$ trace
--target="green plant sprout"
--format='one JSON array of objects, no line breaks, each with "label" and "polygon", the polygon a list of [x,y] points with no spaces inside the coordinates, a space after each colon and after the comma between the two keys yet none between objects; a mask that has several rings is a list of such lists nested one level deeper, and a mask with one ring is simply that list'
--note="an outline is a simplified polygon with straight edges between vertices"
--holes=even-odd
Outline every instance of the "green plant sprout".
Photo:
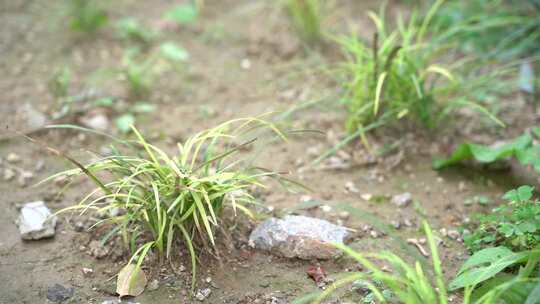
[{"label": "green plant sprout", "polygon": [[142,25],[137,19],[129,17],[121,20],[116,24],[117,31],[120,38],[133,41],[141,44],[147,46],[152,42],[157,35],[157,33],[150,29]]},{"label": "green plant sprout", "polygon": [[529,250],[537,246],[540,242],[540,205],[536,200],[532,200],[533,194],[533,188],[529,186],[522,186],[506,193],[503,198],[508,202],[493,209],[491,213],[476,216],[478,220],[478,224],[471,225],[475,228],[472,233],[464,236],[464,242],[467,247],[472,253],[486,247],[504,246],[514,251]]},{"label": "green plant sprout", "polygon": [[178,5],[165,12],[164,17],[166,19],[175,22],[180,25],[188,25],[194,23],[198,17],[200,8],[203,6],[203,1],[199,0],[194,4],[190,3],[188,4]]},{"label": "green plant sprout", "polygon": [[317,0],[284,0],[283,4],[286,9],[288,14],[290,17],[294,27],[302,39],[308,43],[312,44],[320,42],[323,38],[322,27],[322,21],[324,12],[327,8],[323,6],[323,1]]},{"label": "green plant sprout", "polygon": [[106,25],[108,20],[106,12],[102,9],[98,7],[95,0],[69,0],[69,8],[70,26],[72,30],[80,32],[90,33],[94,33],[102,27]]}]

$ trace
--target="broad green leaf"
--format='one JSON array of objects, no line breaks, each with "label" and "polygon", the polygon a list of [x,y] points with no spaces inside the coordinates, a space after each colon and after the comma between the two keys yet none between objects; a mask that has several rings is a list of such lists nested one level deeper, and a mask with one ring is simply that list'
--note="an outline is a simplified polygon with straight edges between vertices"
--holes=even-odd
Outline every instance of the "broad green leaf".
[{"label": "broad green leaf", "polygon": [[161,45],[161,51],[164,57],[165,57],[170,60],[175,61],[187,61],[189,58],[189,53],[183,48],[172,42],[166,42]]},{"label": "broad green leaf", "polygon": [[540,127],[533,127],[531,130],[534,135],[538,138],[540,138]]},{"label": "broad green leaf", "polygon": [[518,151],[522,151],[528,148],[532,144],[532,139],[530,135],[524,134],[513,141],[513,142],[501,145],[495,147],[468,143],[462,144],[455,150],[449,158],[443,159],[437,159],[433,161],[433,167],[436,169],[440,169],[467,160],[474,159],[479,162],[484,163],[489,163],[509,157],[518,155]]},{"label": "broad green leaf", "polygon": [[128,113],[120,116],[116,119],[116,125],[119,130],[123,133],[127,133],[131,131],[131,127],[135,122],[135,118],[133,114]]},{"label": "broad green leaf", "polygon": [[527,165],[531,165],[535,168],[534,169],[540,172],[540,145],[538,145],[522,150],[520,150],[516,151],[516,157],[521,164],[526,166]]},{"label": "broad green leaf", "polygon": [[533,290],[531,290],[524,304],[536,304],[540,303],[540,283],[537,283]]},{"label": "broad green leaf", "polygon": [[192,23],[196,20],[198,16],[198,12],[197,8],[193,5],[189,4],[180,5],[176,6],[165,14],[165,18],[176,22],[180,24],[188,24]]},{"label": "broad green leaf", "polygon": [[503,257],[513,254],[513,253],[510,249],[500,246],[502,247],[493,247],[484,249],[479,251],[474,254],[463,264],[458,273],[459,274],[474,267],[480,266],[484,264],[491,263],[495,262]]},{"label": "broad green leaf", "polygon": [[522,252],[514,253],[503,247],[496,247],[492,248],[488,248],[477,252],[464,264],[456,278],[450,282],[449,287],[450,291],[469,286],[475,286],[480,283],[492,278],[503,270],[508,267],[525,261],[530,256],[530,252],[526,251]]},{"label": "broad green leaf", "polygon": [[524,202],[529,201],[532,197],[534,188],[530,186],[526,185],[522,186],[519,187],[519,188],[511,190],[504,194],[503,199],[507,200],[511,202]]},{"label": "broad green leaf", "polygon": [[[496,298],[499,301],[494,303],[508,304],[519,303],[523,303],[534,286],[533,284],[519,280],[516,275],[502,273],[489,280],[488,280],[473,292],[472,297],[474,303],[483,296],[488,297],[494,292],[499,294]],[[496,289],[502,286],[503,284],[507,285],[501,293]],[[486,303],[481,301],[477,303]],[[486,302],[490,303],[494,302]]]},{"label": "broad green leaf", "polygon": [[514,234],[515,230],[514,225],[513,225],[509,223],[504,223],[499,227],[498,231],[502,233],[507,238],[511,237]]}]

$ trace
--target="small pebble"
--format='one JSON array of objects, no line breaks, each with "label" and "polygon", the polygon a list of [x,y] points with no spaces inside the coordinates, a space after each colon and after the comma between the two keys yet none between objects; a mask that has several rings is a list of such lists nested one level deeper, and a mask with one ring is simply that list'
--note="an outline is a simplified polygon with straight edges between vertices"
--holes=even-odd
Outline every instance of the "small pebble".
[{"label": "small pebble", "polygon": [[372,199],[373,195],[371,194],[363,194],[362,193],[361,198],[366,201],[370,201]]},{"label": "small pebble", "polygon": [[22,171],[19,176],[17,180],[20,186],[25,187],[27,186],[29,181],[32,179],[33,179],[34,175],[32,172],[28,171]]},{"label": "small pebble", "polygon": [[453,240],[458,240],[456,239],[460,238],[460,234],[457,230],[453,229],[454,230],[449,230],[447,234],[448,237]]},{"label": "small pebble", "polygon": [[243,60],[242,58],[241,65],[240,63],[241,68],[245,70],[249,70],[251,67],[251,61],[249,59],[245,58]]},{"label": "small pebble", "polygon": [[349,181],[345,183],[345,189],[347,192],[354,193],[359,193],[359,190],[352,181]]},{"label": "small pebble", "polygon": [[43,170],[45,166],[45,163],[43,159],[41,159],[37,161],[35,167],[35,171],[39,172]]},{"label": "small pebble", "polygon": [[332,207],[327,205],[321,205],[320,208],[322,211],[327,213],[331,211],[332,209]]},{"label": "small pebble", "polygon": [[10,169],[11,168],[7,168],[3,170],[5,171],[4,172],[3,177],[5,181],[7,181],[12,180],[15,176],[16,175],[14,170]]},{"label": "small pebble", "polygon": [[343,220],[345,220],[349,218],[350,216],[349,212],[345,211],[341,211],[340,213],[339,211],[338,217]]},{"label": "small pebble", "polygon": [[93,274],[94,273],[93,269],[89,268],[84,268],[83,266],[82,271],[82,272],[85,276],[89,276]]},{"label": "small pebble", "polygon": [[391,202],[398,207],[405,207],[411,203],[412,201],[412,197],[411,193],[407,192],[401,194],[395,195],[392,197]]},{"label": "small pebble", "polygon": [[19,155],[14,153],[9,153],[6,159],[7,159],[8,162],[13,163],[19,162],[21,159]]},{"label": "small pebble", "polygon": [[207,288],[203,289],[199,289],[195,295],[195,298],[199,301],[203,301],[209,297],[211,293],[212,292],[210,288]]},{"label": "small pebble", "polygon": [[403,222],[404,225],[408,227],[412,227],[414,225],[410,219],[405,219]]}]

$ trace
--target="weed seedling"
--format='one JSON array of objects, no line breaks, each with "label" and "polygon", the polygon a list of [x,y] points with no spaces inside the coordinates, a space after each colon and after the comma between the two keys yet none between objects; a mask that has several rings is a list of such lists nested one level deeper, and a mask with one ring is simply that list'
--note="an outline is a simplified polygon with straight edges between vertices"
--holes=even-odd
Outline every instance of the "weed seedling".
[{"label": "weed seedling", "polygon": [[185,4],[176,6],[171,9],[165,13],[164,17],[168,20],[172,21],[180,25],[187,25],[191,24],[195,22],[199,14],[199,8],[203,5],[202,4]]},{"label": "weed seedling", "polygon": [[69,7],[70,25],[72,30],[80,32],[89,33],[94,33],[106,24],[108,20],[106,12],[102,9],[98,7],[95,0],[69,0]]},{"label": "weed seedling", "polygon": [[529,186],[522,186],[517,189],[512,190],[506,193],[503,197],[507,203],[493,209],[491,213],[477,216],[478,223],[472,233],[464,237],[465,244],[470,251],[474,252],[486,247],[504,246],[516,251],[532,249],[540,243],[540,204],[536,201],[532,200],[533,192],[533,188]]},{"label": "weed seedling", "polygon": [[284,0],[284,7],[286,8],[287,12],[290,17],[294,27],[303,40],[308,43],[313,44],[321,41],[323,37],[322,30],[322,21],[325,8],[323,8],[323,1],[319,0]]},{"label": "weed seedling", "polygon": [[137,19],[133,18],[124,18],[117,23],[116,27],[118,32],[118,36],[123,39],[130,40],[141,44],[147,47],[157,35],[154,31],[142,25]]}]

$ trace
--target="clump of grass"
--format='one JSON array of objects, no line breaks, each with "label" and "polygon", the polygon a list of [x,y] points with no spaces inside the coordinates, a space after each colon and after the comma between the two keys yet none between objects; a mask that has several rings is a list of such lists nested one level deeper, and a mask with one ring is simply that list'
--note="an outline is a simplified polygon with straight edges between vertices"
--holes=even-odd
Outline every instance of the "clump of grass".
[{"label": "clump of grass", "polygon": [[[374,254],[363,254],[352,249],[342,244],[335,244],[336,247],[341,249],[349,256],[358,262],[367,272],[356,272],[348,274],[331,285],[323,292],[314,299],[313,303],[319,303],[332,294],[339,288],[357,281],[361,281],[372,293],[379,303],[385,303],[389,302],[380,287],[372,282],[380,282],[385,289],[390,291],[393,296],[390,302],[408,303],[412,304],[423,303],[433,303],[444,304],[448,303],[446,287],[436,244],[431,229],[425,221],[423,226],[431,252],[433,266],[434,284],[418,260],[412,265],[411,265],[395,254],[390,252],[386,252]],[[386,272],[371,261],[376,260],[387,263],[392,266],[393,272]]]},{"label": "clump of grass", "polygon": [[324,11],[323,2],[319,0],[284,0],[284,5],[295,29],[302,39],[308,43],[313,44],[321,42],[323,38],[322,27],[322,22]]},{"label": "clump of grass", "polygon": [[[540,249],[536,248],[531,250],[516,252],[504,247],[490,247],[477,252],[464,263],[456,276],[447,287],[444,276],[441,261],[436,242],[429,224],[424,220],[423,228],[430,251],[432,267],[431,271],[426,271],[426,265],[417,259],[412,265],[392,252],[372,253],[360,253],[342,244],[334,244],[356,261],[365,271],[344,274],[324,291],[312,294],[295,301],[294,304],[311,303],[319,303],[334,294],[339,289],[347,285],[354,284],[359,285],[370,290],[369,298],[378,301],[375,303],[403,303],[408,304],[431,303],[444,304],[452,302],[448,296],[448,291],[464,289],[462,304],[491,304],[536,303],[540,300],[539,285],[540,279],[534,273],[540,259]],[[523,265],[517,274],[503,273],[504,270],[515,269],[519,265]],[[389,271],[378,265],[382,262],[392,267]]]},{"label": "clump of grass", "polygon": [[[266,176],[273,176],[277,174],[260,169],[243,167],[242,159],[233,159],[234,154],[244,146],[251,144],[254,140],[233,147],[229,142],[246,132],[264,127],[269,128],[280,137],[284,138],[283,134],[273,125],[258,118],[249,118],[228,121],[214,128],[199,132],[182,143],[178,143],[178,153],[172,157],[157,147],[147,142],[137,129],[132,127],[137,140],[129,143],[131,153],[123,154],[116,152],[114,156],[105,157],[84,166],[66,156],[77,168],[56,174],[46,180],[50,180],[60,176],[75,176],[84,174],[98,186],[77,204],[61,211],[80,210],[84,213],[92,209],[104,215],[117,208],[124,210],[122,214],[104,219],[95,225],[110,223],[114,226],[113,232],[121,235],[125,244],[133,254],[128,263],[136,261],[139,268],[149,251],[155,251],[161,259],[170,259],[179,246],[184,246],[189,252],[191,257],[193,284],[195,284],[198,256],[203,249],[214,247],[219,236],[216,231],[220,227],[223,210],[228,207],[237,212],[250,216],[249,205],[255,203],[255,198],[247,191],[253,187],[265,187],[260,178]],[[109,179],[100,178],[106,172]]]},{"label": "clump of grass", "polygon": [[493,1],[479,0],[469,1],[448,1],[434,17],[433,24],[433,30],[451,34],[451,40],[457,41],[461,51],[468,52],[473,52],[483,57],[487,57],[503,59],[511,59],[535,55],[537,50],[540,46],[540,19],[537,15],[540,11],[540,3],[534,0],[524,1],[500,0]]},{"label": "clump of grass", "polygon": [[106,12],[101,8],[97,5],[95,0],[69,0],[69,7],[70,25],[72,30],[79,32],[90,33],[94,33],[102,27],[106,25],[108,20]]},{"label": "clump of grass", "polygon": [[[493,75],[479,76],[472,71],[473,65],[470,58],[455,61],[450,65],[444,66],[440,62],[449,60],[443,56],[449,46],[439,39],[427,36],[431,19],[444,1],[435,2],[421,22],[418,21],[418,13],[414,10],[406,23],[399,15],[396,29],[388,31],[383,8],[380,14],[370,12],[369,16],[376,26],[377,31],[370,46],[365,44],[354,35],[337,37],[337,41],[343,49],[347,59],[340,69],[344,84],[344,95],[342,99],[348,110],[347,129],[352,134],[370,126],[393,123],[399,121],[404,121],[415,126],[419,125],[430,130],[435,130],[457,108],[467,106],[484,113],[497,122],[501,123],[472,97],[491,80]],[[461,79],[472,74],[475,79]]]}]

